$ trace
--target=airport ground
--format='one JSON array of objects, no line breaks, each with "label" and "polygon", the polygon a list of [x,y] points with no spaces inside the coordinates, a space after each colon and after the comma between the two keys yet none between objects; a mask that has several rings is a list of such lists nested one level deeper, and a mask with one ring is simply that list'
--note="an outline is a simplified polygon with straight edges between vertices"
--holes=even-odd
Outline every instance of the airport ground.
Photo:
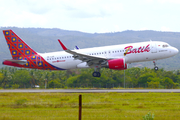
[{"label": "airport ground", "polygon": [[143,88],[139,89],[127,89],[121,88],[123,89],[0,89],[0,93],[5,93],[3,92],[10,93],[8,92],[17,93],[38,93],[42,92],[51,93],[105,93],[109,92],[126,93],[147,93],[151,92],[160,93],[180,93],[180,89],[141,89]]},{"label": "airport ground", "polygon": [[78,98],[79,94],[82,94],[82,120],[122,120],[126,119],[128,120],[143,119],[142,117],[149,113],[149,112],[155,115],[155,120],[178,120],[180,117],[179,112],[180,114],[180,95],[179,90],[175,91],[172,89],[167,89],[170,91],[165,90],[164,92],[159,92],[152,89],[145,92],[119,92],[110,90],[105,92],[89,92],[81,92],[84,90],[71,90],[76,92],[61,92],[57,90],[52,91],[52,90],[37,91],[37,92],[29,90],[24,91],[24,90],[12,92],[13,91],[6,91],[0,90],[0,119],[9,120],[11,119],[16,120],[29,120],[36,119],[41,120],[48,119],[54,120],[58,119],[63,120],[78,120]]}]

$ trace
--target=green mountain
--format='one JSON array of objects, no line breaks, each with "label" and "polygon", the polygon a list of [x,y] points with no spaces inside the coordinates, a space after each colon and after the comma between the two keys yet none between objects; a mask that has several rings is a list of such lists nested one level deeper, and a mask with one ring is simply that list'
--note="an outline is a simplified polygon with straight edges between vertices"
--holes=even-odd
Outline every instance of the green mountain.
[{"label": "green mountain", "polygon": [[[166,42],[180,50],[180,33],[178,32],[163,32],[147,30],[145,31],[129,31],[131,30],[121,32],[107,33],[95,33],[93,34],[89,33],[85,33],[77,31],[72,31],[59,29],[55,28],[51,29],[41,28],[27,28],[7,27],[0,27],[0,30],[11,29],[30,46],[36,51],[41,53],[45,52],[62,51],[62,49],[57,40],[57,39],[61,39],[62,41],[68,48],[73,49],[74,49],[75,44],[76,45],[81,48],[95,47],[99,46],[103,46],[128,43],[136,42],[149,41],[149,40],[156,41],[162,41]],[[178,69],[180,68],[179,59],[180,61],[180,54],[179,54],[175,56],[174,57],[162,60],[158,60],[156,64],[160,67],[158,68],[163,68],[167,70],[171,70]],[[10,52],[9,51],[4,37],[3,32],[0,32],[0,42],[1,40],[0,49],[0,60],[1,62],[6,58],[11,58]],[[136,66],[143,67],[147,67],[154,68],[152,60],[151,62],[147,62],[133,63],[128,66],[130,67]],[[4,66],[1,64],[0,67]]]}]

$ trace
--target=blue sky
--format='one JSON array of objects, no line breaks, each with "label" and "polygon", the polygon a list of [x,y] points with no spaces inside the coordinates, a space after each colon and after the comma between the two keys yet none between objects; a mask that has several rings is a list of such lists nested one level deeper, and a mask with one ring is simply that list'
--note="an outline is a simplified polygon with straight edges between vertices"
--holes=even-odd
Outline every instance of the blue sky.
[{"label": "blue sky", "polygon": [[7,27],[11,26],[27,28],[27,27],[44,28],[58,28],[68,30],[75,30],[83,32],[91,33],[95,33],[118,32],[128,30],[150,30],[163,31],[180,32],[180,0],[0,0],[0,27]]}]

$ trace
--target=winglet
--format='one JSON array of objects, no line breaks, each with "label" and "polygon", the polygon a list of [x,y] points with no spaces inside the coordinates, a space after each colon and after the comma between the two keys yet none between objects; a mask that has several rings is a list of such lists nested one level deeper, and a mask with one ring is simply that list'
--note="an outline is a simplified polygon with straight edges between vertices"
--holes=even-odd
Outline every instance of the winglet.
[{"label": "winglet", "polygon": [[79,50],[79,47],[77,46],[74,47],[76,48],[74,49]]},{"label": "winglet", "polygon": [[65,46],[60,40],[59,38],[58,40],[60,44],[63,49],[64,50],[68,50]]}]

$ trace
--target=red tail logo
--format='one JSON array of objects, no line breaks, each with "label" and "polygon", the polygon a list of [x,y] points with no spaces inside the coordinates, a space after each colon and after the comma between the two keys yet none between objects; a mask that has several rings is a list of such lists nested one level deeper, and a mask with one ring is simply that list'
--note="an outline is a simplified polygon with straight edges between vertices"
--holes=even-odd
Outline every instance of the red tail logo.
[{"label": "red tail logo", "polygon": [[12,30],[4,30],[3,32],[7,42],[9,49],[13,59],[18,59],[20,60],[24,58],[22,57],[28,56],[32,56],[37,54],[34,50],[29,47],[22,39],[21,41],[21,37],[20,39]]},{"label": "red tail logo", "polygon": [[[13,59],[13,61],[8,60],[4,61],[3,63],[6,65],[14,66],[18,67],[33,68],[37,69],[52,70],[59,70],[57,69],[63,70],[60,68],[58,68],[50,64],[42,57],[36,52],[32,49],[20,38],[11,30],[3,30],[4,35],[6,39],[9,49]],[[27,61],[27,63],[22,65],[23,64],[18,64],[18,61],[23,60]],[[17,60],[17,62],[12,62],[16,60]]]}]

